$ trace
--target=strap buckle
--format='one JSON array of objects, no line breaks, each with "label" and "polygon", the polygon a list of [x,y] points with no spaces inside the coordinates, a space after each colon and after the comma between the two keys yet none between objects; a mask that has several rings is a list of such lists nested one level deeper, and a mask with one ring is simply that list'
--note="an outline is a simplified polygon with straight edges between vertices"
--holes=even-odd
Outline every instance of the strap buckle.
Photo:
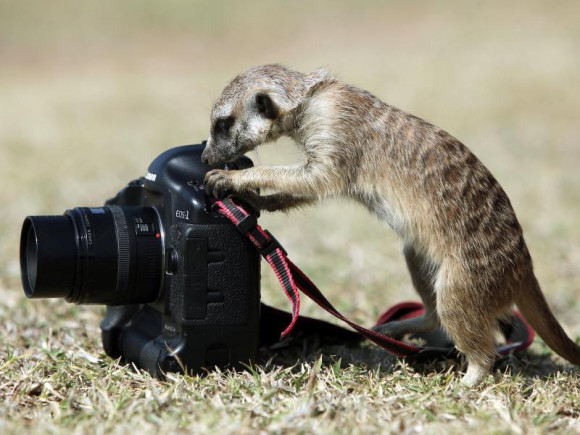
[{"label": "strap buckle", "polygon": [[267,230],[262,230],[267,234],[270,239],[259,251],[262,256],[266,258],[270,254],[277,249],[279,249],[283,252],[284,256],[288,255],[286,250],[284,248],[272,234]]},{"label": "strap buckle", "polygon": [[238,231],[242,233],[243,234],[245,234],[249,232],[257,227],[257,220],[256,216],[250,213],[249,213],[235,225]]}]

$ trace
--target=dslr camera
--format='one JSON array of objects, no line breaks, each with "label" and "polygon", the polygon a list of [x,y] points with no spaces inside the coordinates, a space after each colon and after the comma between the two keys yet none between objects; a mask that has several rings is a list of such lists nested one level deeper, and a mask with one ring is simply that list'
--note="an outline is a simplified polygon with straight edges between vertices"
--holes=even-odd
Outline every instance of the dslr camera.
[{"label": "dslr camera", "polygon": [[[58,216],[28,216],[23,223],[20,247],[21,278],[26,296],[30,298],[62,298],[73,304],[106,304],[106,315],[101,324],[103,346],[107,354],[160,377],[166,372],[200,373],[205,367],[237,368],[253,360],[260,340],[260,255],[253,245],[224,217],[210,210],[213,202],[205,193],[203,182],[206,172],[217,167],[202,164],[200,158],[205,144],[175,147],[161,154],[150,164],[147,175],[131,182],[103,206],[73,208]],[[224,169],[244,169],[253,165],[250,159],[243,156]]]}]

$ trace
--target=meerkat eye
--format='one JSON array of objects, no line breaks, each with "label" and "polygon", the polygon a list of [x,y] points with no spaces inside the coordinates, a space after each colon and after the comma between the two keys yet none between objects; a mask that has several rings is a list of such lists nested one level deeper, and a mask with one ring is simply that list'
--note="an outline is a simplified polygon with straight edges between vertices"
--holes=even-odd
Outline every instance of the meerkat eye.
[{"label": "meerkat eye", "polygon": [[278,109],[273,101],[268,94],[262,93],[258,93],[255,97],[255,102],[258,113],[269,119],[275,119],[278,115]]},{"label": "meerkat eye", "polygon": [[234,118],[231,116],[228,117],[220,118],[215,122],[214,127],[214,133],[217,134],[226,135],[228,134],[230,129],[234,123]]}]

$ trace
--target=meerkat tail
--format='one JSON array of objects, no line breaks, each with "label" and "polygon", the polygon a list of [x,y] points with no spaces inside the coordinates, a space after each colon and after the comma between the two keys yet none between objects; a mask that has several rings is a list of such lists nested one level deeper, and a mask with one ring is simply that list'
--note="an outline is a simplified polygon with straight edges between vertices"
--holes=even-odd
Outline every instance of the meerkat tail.
[{"label": "meerkat tail", "polygon": [[559,355],[565,359],[576,365],[580,365],[580,347],[569,338],[551,311],[542,293],[536,278],[533,276],[528,280],[529,284],[516,300],[517,306],[533,328],[549,347]]}]

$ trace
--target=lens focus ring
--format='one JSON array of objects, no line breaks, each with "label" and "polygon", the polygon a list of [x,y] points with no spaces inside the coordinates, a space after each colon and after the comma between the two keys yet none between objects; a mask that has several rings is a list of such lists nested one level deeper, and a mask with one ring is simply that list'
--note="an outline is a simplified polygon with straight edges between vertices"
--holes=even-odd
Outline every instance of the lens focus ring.
[{"label": "lens focus ring", "polygon": [[131,247],[128,227],[125,215],[121,207],[110,205],[108,207],[112,214],[114,219],[117,242],[118,255],[117,260],[118,269],[117,274],[117,292],[126,292],[129,282],[130,263],[131,255]]}]

